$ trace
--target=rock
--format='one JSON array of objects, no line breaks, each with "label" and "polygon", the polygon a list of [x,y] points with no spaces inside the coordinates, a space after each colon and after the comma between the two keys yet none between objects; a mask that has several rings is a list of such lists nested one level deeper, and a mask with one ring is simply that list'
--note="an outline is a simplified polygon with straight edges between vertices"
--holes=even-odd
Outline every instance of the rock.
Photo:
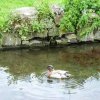
[{"label": "rock", "polygon": [[61,38],[63,42],[67,44],[72,43],[77,43],[78,42],[77,37],[73,32],[67,32],[69,33],[65,33],[61,35]]},{"label": "rock", "polygon": [[34,40],[30,42],[30,46],[42,46],[43,44],[41,43],[43,42],[38,40]]},{"label": "rock", "polygon": [[5,34],[3,37],[2,42],[2,46],[17,46],[21,44],[21,39],[12,35],[13,34]]},{"label": "rock", "polygon": [[44,23],[45,23],[45,30],[43,34],[40,34],[39,33],[39,37],[41,35],[41,37],[46,37],[48,32],[49,36],[54,36],[55,34],[54,35],[56,28],[55,30],[55,26],[53,20],[54,19],[50,19],[46,18],[44,19],[42,19],[41,22]]},{"label": "rock", "polygon": [[54,16],[61,15],[64,13],[64,9],[58,5],[56,4],[52,5],[51,8],[52,12],[56,15]]},{"label": "rock", "polygon": [[82,38],[81,37],[80,41],[85,42],[93,42],[94,40],[94,35],[92,31],[90,34],[86,35]]},{"label": "rock", "polygon": [[91,13],[90,18],[100,18],[98,17],[100,16],[95,13]]},{"label": "rock", "polygon": [[62,40],[58,39],[60,40],[56,40],[57,44],[62,44]]},{"label": "rock", "polygon": [[50,43],[47,41],[34,40],[30,42],[30,47],[40,47],[49,46]]},{"label": "rock", "polygon": [[22,45],[30,45],[29,41],[25,40],[23,40],[22,43]]},{"label": "rock", "polygon": [[55,21],[56,25],[59,25],[60,21],[64,14],[64,9],[60,6],[55,4],[51,6],[52,13],[55,15]]},{"label": "rock", "polygon": [[94,38],[94,40],[100,41],[100,29],[95,33]]},{"label": "rock", "polygon": [[65,38],[64,40],[63,38],[61,44],[64,45],[68,44],[68,39]]},{"label": "rock", "polygon": [[74,34],[68,34],[67,37],[67,41],[70,43],[77,43],[77,36]]},{"label": "rock", "polygon": [[[18,8],[13,11],[12,10],[11,16],[12,14],[13,18],[11,25],[12,29],[13,32],[11,32],[15,34],[11,34],[13,35],[16,34],[14,35],[18,35],[17,32],[18,34],[17,30],[18,32],[22,27],[23,29],[22,23],[24,26],[26,22],[27,23],[30,25],[31,21],[35,20],[37,18],[38,14],[38,11],[34,8],[36,7],[20,7],[22,8]],[[32,34],[25,36],[25,39],[22,38],[24,36],[20,36],[22,39],[22,41],[23,39],[22,44],[28,45],[29,44],[27,40],[28,40],[28,37],[31,37]],[[16,19],[18,16],[19,19],[18,20]]]},{"label": "rock", "polygon": [[37,14],[38,14],[37,10],[33,7],[20,7],[22,8],[18,8],[13,11],[12,14],[14,17],[18,16],[22,18],[23,20],[23,18],[27,18],[32,19],[37,18]]}]

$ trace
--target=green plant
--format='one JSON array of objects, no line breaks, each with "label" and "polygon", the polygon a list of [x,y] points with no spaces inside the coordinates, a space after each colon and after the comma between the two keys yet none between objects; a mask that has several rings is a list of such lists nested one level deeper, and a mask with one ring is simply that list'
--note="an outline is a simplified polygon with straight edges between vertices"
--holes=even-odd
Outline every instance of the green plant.
[{"label": "green plant", "polygon": [[[0,1],[0,7],[1,5],[0,12],[1,16],[0,17],[0,38],[2,38],[2,34],[6,32],[11,34],[13,33],[17,33],[19,37],[24,38],[22,37],[27,37],[28,35],[37,33],[42,34],[43,34],[46,29],[47,31],[47,36],[51,35],[49,33],[49,31],[50,29],[55,27],[56,32],[53,33],[56,34],[60,32],[61,30],[69,32],[73,32],[78,36],[83,36],[87,35],[99,27],[100,27],[100,1],[98,0],[58,0],[42,0],[40,3],[40,0],[36,1],[30,0],[31,1],[24,0],[23,2],[21,1],[16,0],[12,1],[12,4],[4,0],[5,4],[4,3]],[[33,5],[37,8],[38,12],[38,18],[35,20],[31,21],[27,19],[26,19],[22,21],[20,17],[18,16],[13,18],[8,16],[11,9],[17,8],[23,6],[31,6]],[[60,28],[56,26],[55,20],[55,16],[52,12],[50,6],[50,5],[54,3],[62,3],[62,4],[64,8],[64,15],[60,23]],[[6,4],[7,8],[5,8],[5,6]],[[93,18],[93,14],[95,14],[95,15]],[[24,2],[26,3],[23,3]]]},{"label": "green plant", "polygon": [[[73,32],[77,35],[82,36],[86,35],[93,31],[95,29],[99,27],[100,27],[100,10],[99,12],[100,2],[97,0],[84,0],[86,1],[78,0],[65,0],[65,13],[63,18],[61,22],[61,28],[66,31],[69,32],[69,31]],[[95,14],[97,16],[99,17],[92,17],[92,14]]]}]

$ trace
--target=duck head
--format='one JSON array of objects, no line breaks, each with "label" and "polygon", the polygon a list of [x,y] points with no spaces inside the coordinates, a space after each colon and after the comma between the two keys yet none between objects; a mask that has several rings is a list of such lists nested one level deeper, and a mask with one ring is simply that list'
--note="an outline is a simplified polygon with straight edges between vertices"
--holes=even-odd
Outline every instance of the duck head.
[{"label": "duck head", "polygon": [[48,65],[47,68],[49,72],[50,70],[50,72],[54,70],[52,69],[54,69],[52,65]]}]

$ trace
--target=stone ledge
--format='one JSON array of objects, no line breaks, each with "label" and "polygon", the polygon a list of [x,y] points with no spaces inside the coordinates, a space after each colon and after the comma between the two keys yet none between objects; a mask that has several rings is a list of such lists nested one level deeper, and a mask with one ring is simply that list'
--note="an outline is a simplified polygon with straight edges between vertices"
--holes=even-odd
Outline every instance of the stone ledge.
[{"label": "stone ledge", "polygon": [[51,46],[51,45],[46,46],[48,45],[43,46],[45,45],[41,46],[32,46],[26,45],[12,46],[2,46],[0,47],[0,51],[4,51],[17,50],[27,49],[31,49],[44,48],[61,48],[69,46],[72,46],[75,45],[73,46],[77,45],[78,47],[78,45],[91,44],[100,43],[100,41],[90,42],[92,41],[88,42],[84,42],[72,43],[59,45],[53,46],[55,45]]},{"label": "stone ledge", "polygon": [[15,50],[28,49],[29,49],[30,46],[26,45],[21,45],[23,46],[4,46],[0,47],[0,51],[4,51]]}]

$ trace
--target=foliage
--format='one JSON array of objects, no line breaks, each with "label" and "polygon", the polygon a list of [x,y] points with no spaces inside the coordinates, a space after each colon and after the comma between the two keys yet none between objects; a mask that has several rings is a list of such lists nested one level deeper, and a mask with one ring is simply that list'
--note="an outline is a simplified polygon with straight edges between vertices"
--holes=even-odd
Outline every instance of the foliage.
[{"label": "foliage", "polygon": [[38,7],[37,9],[39,13],[38,15],[38,19],[40,22],[41,19],[50,18],[52,14],[50,9],[48,3],[42,3],[44,4],[40,5],[39,9]]},{"label": "foliage", "polygon": [[[55,23],[54,15],[51,10],[48,2],[43,2],[45,3],[41,3],[43,4],[38,7],[40,8],[37,8],[38,12],[38,21],[39,25],[41,22],[44,26],[44,30],[48,30],[48,29],[52,28],[52,24],[56,24]],[[47,32],[47,37],[49,35]],[[43,27],[39,27],[42,28],[43,30]]]},{"label": "foliage", "polygon": [[[34,7],[38,8],[39,12],[40,18],[41,19],[47,16],[49,16],[50,13],[48,13],[49,11],[47,4],[57,3],[61,3],[63,1],[61,0],[57,1],[59,0],[19,0],[21,1],[17,0],[12,0],[14,1],[10,0],[1,0],[0,3],[0,36],[2,35],[1,33],[3,33],[7,31],[10,31],[8,32],[12,33],[11,29],[13,29],[13,25],[12,28],[10,23],[13,21],[11,20],[13,19],[9,18],[9,16],[11,12],[12,11],[17,8],[24,7],[30,7],[34,6]],[[38,21],[33,21],[35,22],[31,23],[36,31],[39,31],[40,34],[43,30],[44,24],[44,23],[41,22],[40,24]],[[24,31],[27,32],[26,30],[28,29],[28,27],[26,24],[24,28],[24,24],[23,24],[21,29],[22,29],[20,32],[21,32],[20,34],[22,34],[22,31],[23,29]]]},{"label": "foliage", "polygon": [[48,3],[44,3],[40,6],[39,7],[38,9],[37,7],[38,13],[38,17],[35,19],[31,20],[27,18],[25,19],[23,19],[19,16],[15,16],[17,17],[13,16],[13,18],[11,15],[9,18],[6,22],[5,26],[3,26],[6,33],[7,32],[11,34],[12,33],[17,33],[21,38],[26,37],[30,34],[35,33],[33,34],[37,33],[39,34],[40,32],[40,34],[44,33],[44,32],[47,28],[51,28],[48,23],[49,23],[51,20],[53,24],[54,22],[54,18],[49,6]]},{"label": "foliage", "polygon": [[84,0],[86,1],[78,0],[65,0],[65,13],[61,23],[61,27],[65,30],[69,32],[70,31],[75,33],[75,34],[80,36],[85,35],[91,32],[95,29],[99,27],[100,27],[100,17],[99,19],[100,15],[99,16],[100,12],[99,10],[100,4],[100,2],[97,0]]},{"label": "foliage", "polygon": [[27,36],[35,32],[40,32],[41,31],[42,33],[42,25],[38,23],[36,22],[38,21],[32,21],[28,19],[23,19],[18,16],[14,17],[10,17],[6,23],[4,27],[3,25],[4,29],[4,32],[7,33],[13,34],[12,33],[19,36],[19,37],[23,39]]},{"label": "foliage", "polygon": [[[56,3],[62,3],[64,10],[64,15],[60,23],[60,29],[68,32],[73,32],[77,35],[79,36],[83,36],[88,34],[90,33],[99,27],[100,27],[100,1],[98,0],[58,0],[41,0],[43,1],[37,0],[29,0],[31,1],[25,0],[21,1],[15,0],[10,3],[11,0],[7,0],[10,2],[6,2],[6,0],[2,0],[4,1],[0,1],[0,15],[3,15],[1,16],[0,17],[0,37],[2,37],[2,33],[6,32],[11,33],[18,33],[18,35],[22,38],[28,36],[29,34],[38,33],[44,33],[45,30],[54,26],[51,24],[54,24],[58,31],[59,29],[59,28],[56,27],[55,20],[55,16],[52,12],[50,8],[50,5]],[[9,13],[12,9],[25,6],[33,6],[33,5],[37,8],[38,12],[38,17],[36,20],[32,21],[26,19],[22,21],[20,17],[19,19],[19,16],[15,17],[16,18],[9,17]],[[6,6],[8,7],[5,7]]]}]

